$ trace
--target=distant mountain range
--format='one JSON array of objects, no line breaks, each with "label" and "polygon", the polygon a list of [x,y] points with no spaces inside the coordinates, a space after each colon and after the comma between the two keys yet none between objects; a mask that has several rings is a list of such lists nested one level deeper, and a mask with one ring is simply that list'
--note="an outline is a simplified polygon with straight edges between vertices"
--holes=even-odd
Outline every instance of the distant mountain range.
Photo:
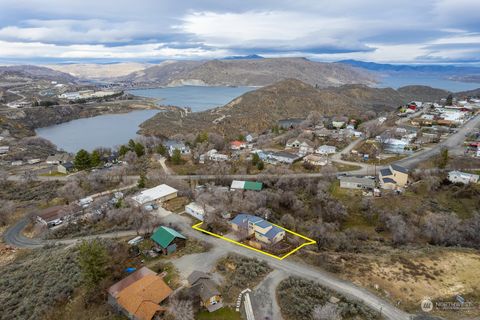
[{"label": "distant mountain range", "polygon": [[114,78],[121,77],[142,70],[151,66],[151,64],[130,62],[121,63],[99,64],[92,63],[70,64],[58,64],[48,65],[47,67],[58,71],[70,74],[72,76],[85,80],[108,80]]},{"label": "distant mountain range", "polygon": [[37,80],[42,80],[64,82],[74,82],[78,80],[70,74],[44,67],[29,65],[18,65],[16,66],[0,66],[0,82],[7,83],[16,83],[29,82]]},{"label": "distant mountain range", "polygon": [[374,88],[363,85],[348,85],[318,89],[297,79],[286,79],[254,91],[248,92],[230,102],[224,106],[211,110],[183,115],[178,112],[162,112],[142,124],[142,133],[167,137],[179,132],[196,133],[203,131],[215,131],[228,136],[244,131],[251,132],[261,132],[270,128],[280,119],[291,118],[306,118],[311,111],[317,111],[324,116],[346,116],[365,117],[369,114],[373,116],[383,111],[392,111],[401,105],[413,100],[432,101],[447,97],[450,92],[423,86],[409,86],[396,90],[389,88]]},{"label": "distant mountain range", "polygon": [[235,58],[223,60],[195,61],[168,61],[133,73],[114,80],[141,85],[177,86],[182,85],[206,85],[215,86],[219,85],[232,86],[266,86],[285,79],[294,78],[317,87],[337,86],[356,83],[371,85],[375,83],[376,78],[366,71],[355,68],[345,64],[316,62],[303,58],[259,58],[255,55],[253,59]]},{"label": "distant mountain range", "polygon": [[404,65],[386,64],[382,64],[371,62],[367,62],[355,60],[343,60],[337,62],[340,63],[347,64],[355,67],[377,72],[390,73],[394,72],[397,73],[414,73],[437,74],[443,74],[453,76],[453,75],[468,74],[480,74],[480,67],[467,67],[461,66],[439,65]]},{"label": "distant mountain range", "polygon": [[253,55],[237,56],[231,56],[223,58],[222,60],[250,60],[259,59],[263,59],[265,58],[261,56],[256,54],[251,54]]}]

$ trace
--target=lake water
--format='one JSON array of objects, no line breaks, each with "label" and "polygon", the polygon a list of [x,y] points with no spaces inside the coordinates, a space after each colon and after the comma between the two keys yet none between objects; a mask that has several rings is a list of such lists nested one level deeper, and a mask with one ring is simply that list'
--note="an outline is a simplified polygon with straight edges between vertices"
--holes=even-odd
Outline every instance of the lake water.
[{"label": "lake water", "polygon": [[[137,137],[139,125],[159,112],[158,110],[139,110],[124,114],[112,114],[80,119],[35,130],[38,136],[49,140],[59,148],[69,152],[76,152],[81,149],[91,151],[98,147],[108,147],[112,148],[125,143],[130,139]],[[223,105],[240,95],[256,88],[250,87],[204,87],[187,86],[183,87],[161,88],[134,90],[130,91],[136,95],[160,99],[159,104],[191,107],[194,112],[201,111]]]},{"label": "lake water", "polygon": [[376,86],[381,87],[390,87],[396,89],[403,86],[412,85],[424,85],[432,87],[446,90],[454,92],[470,90],[480,88],[480,83],[475,83],[461,82],[444,79],[432,76],[422,76],[400,75],[388,75],[380,79],[381,82]]},{"label": "lake water", "polygon": [[112,147],[127,143],[129,139],[137,137],[137,132],[141,123],[155,115],[160,110],[139,110],[124,114],[112,114],[104,115],[88,118],[79,119],[44,128],[40,128],[36,130],[37,135],[41,137],[49,140],[59,148],[69,152],[76,152],[81,149],[91,151],[98,147]]},{"label": "lake water", "polygon": [[172,105],[182,107],[190,107],[193,112],[197,112],[207,110],[215,107],[222,106],[229,102],[233,99],[249,91],[255,90],[255,87],[234,87],[206,86],[183,86],[179,87],[170,87],[147,89],[142,89],[130,90],[129,92],[134,95],[158,99],[158,105]]}]

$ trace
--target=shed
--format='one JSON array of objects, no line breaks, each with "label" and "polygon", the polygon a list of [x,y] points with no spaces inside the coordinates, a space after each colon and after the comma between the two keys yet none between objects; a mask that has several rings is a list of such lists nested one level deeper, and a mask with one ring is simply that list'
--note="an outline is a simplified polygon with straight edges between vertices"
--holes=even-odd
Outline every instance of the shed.
[{"label": "shed", "polygon": [[154,232],[151,238],[160,248],[164,254],[169,254],[175,252],[179,248],[185,246],[186,237],[177,231],[171,228],[165,226],[161,226]]}]

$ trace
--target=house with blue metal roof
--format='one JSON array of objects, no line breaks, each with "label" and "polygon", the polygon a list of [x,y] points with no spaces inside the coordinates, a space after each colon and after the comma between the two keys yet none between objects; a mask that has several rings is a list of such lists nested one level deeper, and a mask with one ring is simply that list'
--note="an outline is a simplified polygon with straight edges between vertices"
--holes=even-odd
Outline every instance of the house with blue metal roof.
[{"label": "house with blue metal roof", "polygon": [[285,236],[285,230],[284,230],[261,218],[250,214],[240,213],[233,219],[230,222],[233,230],[237,232],[245,232],[249,236],[254,236],[257,240],[266,244],[274,244],[282,240]]}]

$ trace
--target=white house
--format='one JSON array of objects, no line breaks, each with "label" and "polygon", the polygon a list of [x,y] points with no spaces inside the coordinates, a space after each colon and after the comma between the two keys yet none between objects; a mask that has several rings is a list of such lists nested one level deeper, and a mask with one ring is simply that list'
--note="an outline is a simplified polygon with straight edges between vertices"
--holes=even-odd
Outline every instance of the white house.
[{"label": "white house", "polygon": [[165,184],[161,184],[153,188],[148,189],[141,192],[137,195],[131,198],[138,204],[143,205],[150,204],[156,202],[163,202],[177,197],[178,190]]},{"label": "white house", "polygon": [[324,156],[320,155],[310,154],[303,158],[303,162],[315,166],[324,166],[328,164],[328,158]]},{"label": "white house", "polygon": [[5,154],[9,152],[10,147],[8,146],[0,146],[0,154]]},{"label": "white house", "polygon": [[164,144],[164,145],[167,149],[170,156],[172,156],[175,150],[179,150],[181,154],[190,154],[190,148],[184,143],[180,141],[171,140],[167,140]]},{"label": "white house", "polygon": [[314,152],[316,153],[324,155],[335,154],[336,152],[336,148],[335,146],[323,145],[319,147],[318,147],[316,151]]},{"label": "white house", "polygon": [[461,183],[465,184],[474,183],[478,183],[479,179],[479,175],[467,173],[459,171],[450,171],[448,174],[448,180],[452,182],[453,183]]},{"label": "white house", "polygon": [[229,160],[229,156],[225,154],[217,153],[219,152],[215,149],[211,149],[213,150],[210,150],[204,154],[200,155],[199,160],[200,163],[205,163],[205,160],[208,160],[218,162],[225,161]]},{"label": "white house", "polygon": [[214,208],[210,206],[206,205],[207,206],[203,206],[196,202],[192,202],[185,206],[185,212],[192,216],[193,217],[201,221],[204,221],[205,213],[212,212],[214,211]]}]

